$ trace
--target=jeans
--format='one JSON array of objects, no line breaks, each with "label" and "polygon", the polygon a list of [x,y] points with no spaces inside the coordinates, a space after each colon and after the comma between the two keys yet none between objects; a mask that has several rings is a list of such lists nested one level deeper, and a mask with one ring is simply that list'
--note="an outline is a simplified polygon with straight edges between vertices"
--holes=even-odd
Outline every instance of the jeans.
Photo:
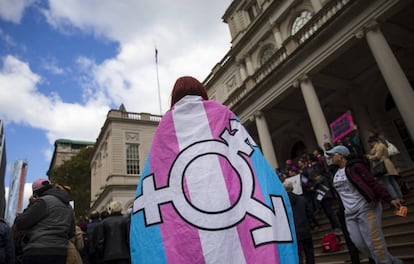
[{"label": "jeans", "polygon": [[393,199],[400,198],[404,197],[403,196],[403,195],[400,188],[398,183],[393,175],[388,175],[390,176],[382,176],[381,179],[382,181],[384,186],[387,190]]}]

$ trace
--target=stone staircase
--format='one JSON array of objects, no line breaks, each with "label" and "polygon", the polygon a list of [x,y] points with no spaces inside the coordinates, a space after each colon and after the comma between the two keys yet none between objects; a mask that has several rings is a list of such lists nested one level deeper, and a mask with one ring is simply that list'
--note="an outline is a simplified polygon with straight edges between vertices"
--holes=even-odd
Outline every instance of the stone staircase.
[{"label": "stone staircase", "polygon": [[[395,216],[391,207],[387,204],[383,204],[383,229],[388,248],[392,255],[404,261],[404,264],[414,264],[414,169],[413,169],[402,172],[401,174],[403,178],[408,184],[410,188],[409,194],[405,195],[406,205],[408,208],[408,213],[406,217]],[[330,225],[325,215],[320,211],[316,216],[320,224],[320,229],[312,231],[315,253],[315,262],[318,264],[336,264],[351,263],[348,251],[343,235],[339,236],[341,237],[342,247],[340,251],[329,253],[323,253],[321,247],[321,241],[324,234],[331,232]],[[368,263],[368,260],[366,256],[361,256],[361,263]]]}]

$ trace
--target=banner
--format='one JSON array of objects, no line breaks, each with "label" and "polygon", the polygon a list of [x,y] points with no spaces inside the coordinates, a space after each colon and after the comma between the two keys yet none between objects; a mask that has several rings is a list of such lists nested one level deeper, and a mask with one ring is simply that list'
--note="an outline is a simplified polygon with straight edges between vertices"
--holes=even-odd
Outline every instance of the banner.
[{"label": "banner", "polygon": [[347,111],[337,119],[335,121],[330,124],[331,136],[334,143],[348,134],[354,130],[354,124],[352,116],[350,111]]},{"label": "banner", "polygon": [[285,263],[298,263],[298,256],[293,217],[289,199],[279,179],[254,142],[237,118],[228,108],[212,100],[207,101],[198,96],[186,96],[164,115],[156,131],[143,173],[137,188],[131,219],[131,231],[130,236],[131,256],[133,263]]}]

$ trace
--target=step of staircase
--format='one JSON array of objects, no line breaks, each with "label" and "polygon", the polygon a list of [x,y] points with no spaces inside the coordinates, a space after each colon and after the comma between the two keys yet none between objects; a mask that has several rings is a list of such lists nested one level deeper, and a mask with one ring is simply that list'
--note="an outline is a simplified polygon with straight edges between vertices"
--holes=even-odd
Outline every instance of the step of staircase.
[{"label": "step of staircase", "polygon": [[[403,197],[407,203],[404,205],[408,207],[408,213],[406,217],[396,216],[390,205],[384,204],[383,205],[382,227],[389,251],[396,257],[404,261],[405,264],[414,264],[414,181],[414,168],[401,173],[405,182],[407,182],[410,188],[410,192]],[[328,220],[322,211],[316,213],[316,217],[320,225],[320,228],[312,232],[315,254],[315,263],[322,264],[338,264],[351,263],[349,254],[343,235],[340,236],[342,242],[342,247],[340,251],[325,253],[322,252],[321,243],[322,237],[327,233],[332,231]],[[361,263],[368,263],[368,258],[365,256],[361,256]],[[338,206],[334,204],[335,211]]]}]

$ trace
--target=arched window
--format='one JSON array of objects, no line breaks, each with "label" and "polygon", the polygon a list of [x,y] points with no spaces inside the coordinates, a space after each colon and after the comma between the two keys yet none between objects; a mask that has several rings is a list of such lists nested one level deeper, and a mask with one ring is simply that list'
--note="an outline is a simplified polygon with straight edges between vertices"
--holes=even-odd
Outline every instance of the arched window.
[{"label": "arched window", "polygon": [[295,35],[312,17],[312,13],[311,12],[307,10],[303,10],[296,18],[293,23],[291,29],[291,35]]},{"label": "arched window", "polygon": [[260,57],[260,65],[262,65],[268,61],[273,55],[276,51],[276,50],[273,44],[268,44],[262,49]]}]

